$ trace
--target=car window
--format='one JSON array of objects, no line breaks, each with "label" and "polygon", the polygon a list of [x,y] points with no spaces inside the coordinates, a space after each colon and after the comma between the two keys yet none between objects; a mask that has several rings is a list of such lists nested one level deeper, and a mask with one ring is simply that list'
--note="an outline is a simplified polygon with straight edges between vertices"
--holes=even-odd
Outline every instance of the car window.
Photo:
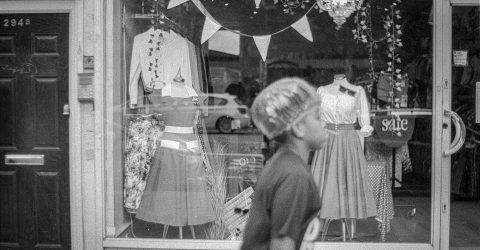
[{"label": "car window", "polygon": [[243,105],[243,103],[239,98],[235,98],[234,101],[239,105]]},{"label": "car window", "polygon": [[227,104],[227,99],[215,97],[209,97],[204,101],[208,104],[206,105],[215,106],[222,106]]}]

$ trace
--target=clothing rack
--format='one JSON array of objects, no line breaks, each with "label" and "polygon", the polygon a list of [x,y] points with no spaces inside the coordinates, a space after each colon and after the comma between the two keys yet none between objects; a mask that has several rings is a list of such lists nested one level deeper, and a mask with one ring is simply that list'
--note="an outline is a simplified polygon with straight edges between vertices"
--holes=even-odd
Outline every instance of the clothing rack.
[{"label": "clothing rack", "polygon": [[174,31],[179,34],[185,37],[186,33],[186,29],[181,25],[177,22],[167,17],[163,12],[159,11],[156,11],[159,13],[150,13],[146,14],[142,13],[136,13],[128,15],[124,14],[123,21],[124,19],[123,25],[125,25],[126,21],[130,19],[147,19],[156,22],[151,24],[158,27],[155,28],[167,28]]}]

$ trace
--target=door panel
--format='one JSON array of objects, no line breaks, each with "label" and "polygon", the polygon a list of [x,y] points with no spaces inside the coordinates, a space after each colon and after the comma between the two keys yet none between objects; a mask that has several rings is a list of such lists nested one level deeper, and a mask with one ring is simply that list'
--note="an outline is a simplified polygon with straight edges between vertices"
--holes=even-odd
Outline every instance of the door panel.
[{"label": "door panel", "polygon": [[0,98],[0,115],[1,113],[0,130],[1,135],[0,138],[0,149],[5,149],[15,147],[15,143],[14,139],[15,131],[14,121],[15,119],[14,114],[15,104],[14,78],[0,78],[0,96],[3,98]]},{"label": "door panel", "polygon": [[[452,6],[452,26],[451,43],[453,55],[451,62],[452,68],[452,83],[451,110],[455,111],[462,119],[466,127],[466,134],[465,143],[456,154],[451,157],[451,203],[450,226],[450,248],[465,247],[480,248],[480,240],[478,236],[480,226],[480,124],[476,122],[475,111],[476,102],[475,98],[476,86],[480,84],[480,6]],[[452,139],[454,134],[452,129]]]},{"label": "door panel", "polygon": [[[1,14],[0,40],[0,195],[2,204],[0,208],[0,248],[15,248],[28,249],[51,248],[70,249],[68,153],[68,116],[62,116],[63,105],[68,103],[68,14]],[[27,162],[16,162],[13,166],[4,160],[7,155],[22,155],[23,158],[34,155],[43,155],[43,164],[31,164]]]}]

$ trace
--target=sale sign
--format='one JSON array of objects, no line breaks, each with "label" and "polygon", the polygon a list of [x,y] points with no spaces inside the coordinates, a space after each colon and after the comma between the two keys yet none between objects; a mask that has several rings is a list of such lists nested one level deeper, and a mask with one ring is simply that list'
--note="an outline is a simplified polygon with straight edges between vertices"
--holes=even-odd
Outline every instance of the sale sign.
[{"label": "sale sign", "polygon": [[409,115],[400,116],[398,115],[379,115],[377,114],[374,119],[373,123],[375,130],[376,135],[379,139],[382,142],[387,146],[395,148],[400,147],[407,143],[411,139],[414,129],[415,120],[415,116]]}]

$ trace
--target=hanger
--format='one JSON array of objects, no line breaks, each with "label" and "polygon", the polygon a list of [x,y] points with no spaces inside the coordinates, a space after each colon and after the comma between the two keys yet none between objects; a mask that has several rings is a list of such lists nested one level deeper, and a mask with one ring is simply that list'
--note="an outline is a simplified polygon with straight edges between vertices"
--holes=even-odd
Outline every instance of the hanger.
[{"label": "hanger", "polygon": [[160,11],[157,12],[159,12],[153,20],[152,18],[152,24],[155,30],[156,29],[161,29],[165,31],[173,31],[182,36],[185,36],[185,29],[181,25],[167,17],[167,16]]}]

